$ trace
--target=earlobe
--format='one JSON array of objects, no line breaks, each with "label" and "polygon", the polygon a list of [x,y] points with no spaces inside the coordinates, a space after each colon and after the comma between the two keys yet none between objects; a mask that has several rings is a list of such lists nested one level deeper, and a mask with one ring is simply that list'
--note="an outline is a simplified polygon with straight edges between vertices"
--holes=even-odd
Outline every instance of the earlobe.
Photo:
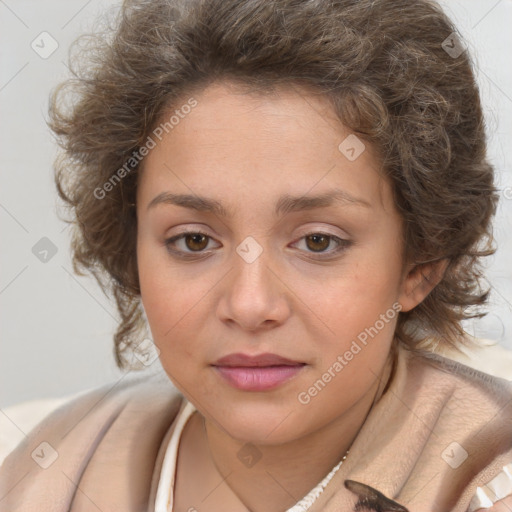
[{"label": "earlobe", "polygon": [[402,306],[402,311],[406,312],[411,310],[422,302],[442,279],[450,261],[443,259],[431,263],[427,263],[412,265],[407,274],[402,284],[402,288],[399,301]]}]

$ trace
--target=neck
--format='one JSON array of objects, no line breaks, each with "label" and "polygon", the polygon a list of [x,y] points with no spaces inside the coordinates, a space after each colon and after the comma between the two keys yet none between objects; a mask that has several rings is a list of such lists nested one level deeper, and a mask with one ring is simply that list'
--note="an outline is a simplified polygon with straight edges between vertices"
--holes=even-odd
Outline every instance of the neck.
[{"label": "neck", "polygon": [[391,376],[392,353],[381,374],[369,391],[348,410],[327,425],[298,439],[278,445],[258,445],[250,448],[261,455],[260,461],[248,468],[242,464],[238,455],[243,443],[229,436],[227,432],[208,419],[204,418],[204,437],[209,449],[211,461],[222,478],[236,496],[251,512],[276,512],[290,508],[320,482],[343,457],[356,437],[373,405],[381,396]]}]

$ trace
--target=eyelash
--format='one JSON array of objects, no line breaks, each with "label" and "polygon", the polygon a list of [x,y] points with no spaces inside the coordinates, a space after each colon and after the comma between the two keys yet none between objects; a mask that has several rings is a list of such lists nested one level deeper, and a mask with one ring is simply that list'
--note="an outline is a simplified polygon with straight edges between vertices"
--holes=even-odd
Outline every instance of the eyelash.
[{"label": "eyelash", "polygon": [[[186,231],[165,240],[165,245],[169,253],[177,257],[184,259],[194,259],[205,255],[207,251],[182,251],[173,249],[172,246],[178,240],[183,239],[188,235],[202,235],[211,240],[213,239],[208,234],[201,231]],[[311,235],[319,235],[324,236],[336,242],[338,246],[334,251],[326,252],[328,253],[322,252],[307,251],[314,255],[314,259],[326,259],[337,255],[350,247],[353,242],[349,240],[343,239],[328,233],[313,231],[301,237],[299,240],[302,240]],[[326,256],[322,256],[321,254],[326,254]]]}]

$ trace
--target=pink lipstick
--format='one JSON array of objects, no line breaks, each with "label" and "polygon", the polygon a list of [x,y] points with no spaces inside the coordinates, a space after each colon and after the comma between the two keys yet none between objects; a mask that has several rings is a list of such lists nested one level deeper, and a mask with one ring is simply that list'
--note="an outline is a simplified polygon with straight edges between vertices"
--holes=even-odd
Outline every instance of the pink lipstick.
[{"label": "pink lipstick", "polygon": [[240,353],[236,353],[221,358],[213,365],[216,370],[229,384],[238,389],[246,391],[266,391],[277,387],[290,379],[300,372],[306,363],[295,361],[273,354],[268,353],[255,356],[252,356]]}]

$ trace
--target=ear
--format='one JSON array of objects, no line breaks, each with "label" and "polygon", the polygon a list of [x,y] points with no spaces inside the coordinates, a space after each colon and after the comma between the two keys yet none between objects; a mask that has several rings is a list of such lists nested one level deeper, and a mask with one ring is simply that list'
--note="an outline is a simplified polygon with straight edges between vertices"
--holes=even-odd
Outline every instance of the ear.
[{"label": "ear", "polygon": [[419,264],[410,266],[402,283],[399,298],[399,302],[402,306],[402,311],[406,312],[411,310],[423,301],[428,295],[442,279],[450,261],[444,259],[429,263]]}]

